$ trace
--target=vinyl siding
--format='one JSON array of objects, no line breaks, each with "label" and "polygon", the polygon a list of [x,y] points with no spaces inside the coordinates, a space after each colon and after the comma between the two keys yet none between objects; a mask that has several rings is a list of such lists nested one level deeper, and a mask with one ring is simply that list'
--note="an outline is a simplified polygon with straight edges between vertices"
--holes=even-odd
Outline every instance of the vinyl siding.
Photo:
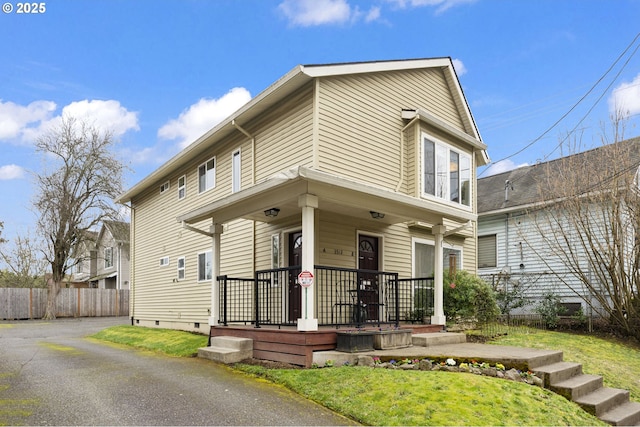
[{"label": "vinyl siding", "polygon": [[400,180],[400,131],[405,124],[401,118],[401,110],[408,108],[424,108],[462,130],[462,123],[442,71],[438,69],[429,69],[325,78],[321,80],[319,92],[319,160],[320,168],[328,172],[394,189]]},{"label": "vinyl siding", "polygon": [[[280,172],[300,164],[310,165],[312,161],[311,139],[312,127],[312,86],[308,85],[287,101],[277,106],[256,123],[239,124],[255,138],[255,178],[251,140],[239,132],[224,142],[208,150],[199,158],[160,182],[132,201],[136,211],[133,235],[135,243],[135,316],[144,322],[158,320],[161,326],[169,324],[182,329],[193,329],[193,323],[207,323],[209,317],[211,282],[198,282],[198,253],[211,250],[212,244],[209,237],[184,229],[176,222],[176,217],[232,193],[232,153],[240,147],[242,155],[241,175],[242,189]],[[221,273],[234,277],[252,277],[254,269],[254,222],[245,220],[237,220],[225,224],[221,240]],[[215,187],[200,194],[198,190],[198,166],[213,157],[216,159]],[[185,257],[185,279],[176,281],[178,257]],[[186,174],[186,198],[178,199],[178,179]],[[159,269],[159,258],[169,255],[170,265]],[[193,226],[208,232],[211,221],[204,221]],[[266,258],[256,257],[257,265],[269,259],[271,248],[267,246]],[[160,184],[170,182],[170,189],[160,194]]]},{"label": "vinyl siding", "polygon": [[281,171],[290,169],[300,165],[309,167],[313,165],[313,150],[312,146],[313,132],[313,85],[307,85],[286,102],[274,108],[272,112],[251,126],[249,132],[255,132],[256,140],[256,163],[255,168],[256,182],[262,181]]}]

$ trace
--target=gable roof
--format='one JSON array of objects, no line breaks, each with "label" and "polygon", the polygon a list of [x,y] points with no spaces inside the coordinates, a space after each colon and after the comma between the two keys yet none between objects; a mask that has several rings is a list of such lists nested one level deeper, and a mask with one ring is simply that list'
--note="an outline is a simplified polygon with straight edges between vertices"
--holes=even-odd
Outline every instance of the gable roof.
[{"label": "gable roof", "polygon": [[[531,166],[522,167],[502,173],[478,179],[477,186],[477,209],[479,215],[485,215],[510,212],[533,206],[543,201],[539,191],[539,184],[544,181],[549,174],[560,176],[565,173],[576,173],[566,169],[573,165],[580,165],[597,168],[605,172],[606,176],[613,178],[620,170],[614,167],[609,168],[607,162],[602,162],[606,157],[606,153],[614,148],[618,148],[629,156],[629,161],[632,166],[627,172],[634,173],[640,164],[640,136],[613,144],[609,144],[579,153]],[[584,181],[584,188],[575,189],[577,194],[588,192],[596,184],[592,179],[602,179],[603,174],[594,174]]]},{"label": "gable roof", "polygon": [[106,230],[108,230],[113,238],[117,243],[129,243],[130,239],[130,225],[128,222],[118,221],[103,221],[103,225],[100,231],[97,242],[101,241]]},{"label": "gable roof", "polygon": [[[310,65],[298,65],[251,100],[246,104],[192,143],[116,199],[116,203],[127,203],[134,197],[149,187],[167,179],[166,175],[172,171],[183,166],[199,156],[213,145],[223,140],[238,130],[237,126],[247,122],[268,110],[274,105],[285,98],[305,84],[316,78],[354,74],[391,71],[430,68],[440,68],[444,70],[447,82],[452,91],[453,97],[465,128],[466,133],[483,145],[478,129],[476,125],[456,74],[450,57],[441,57],[437,58],[415,59]],[[483,157],[488,160],[487,154],[483,150]]]}]

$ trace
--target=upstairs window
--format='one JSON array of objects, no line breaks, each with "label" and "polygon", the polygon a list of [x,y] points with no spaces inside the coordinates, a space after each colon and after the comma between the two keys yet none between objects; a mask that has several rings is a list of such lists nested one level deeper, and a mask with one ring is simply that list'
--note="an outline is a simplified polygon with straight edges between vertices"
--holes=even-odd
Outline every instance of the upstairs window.
[{"label": "upstairs window", "polygon": [[212,158],[205,163],[199,166],[198,170],[199,188],[199,192],[201,193],[215,187],[215,158]]},{"label": "upstairs window", "polygon": [[184,199],[186,195],[186,176],[182,175],[178,180],[178,199]]},{"label": "upstairs window", "polygon": [[170,188],[170,182],[168,181],[164,183],[160,186],[160,193],[164,193],[166,191]]},{"label": "upstairs window", "polygon": [[432,197],[467,206],[471,206],[471,159],[470,155],[441,142],[437,142],[429,137],[423,136],[423,172],[422,189],[423,195]]},{"label": "upstairs window", "polygon": [[241,155],[240,150],[238,150],[232,153],[232,192],[234,193],[240,191],[241,187]]},{"label": "upstairs window", "polygon": [[104,267],[107,268],[113,267],[113,248],[111,247],[105,247],[104,252]]}]

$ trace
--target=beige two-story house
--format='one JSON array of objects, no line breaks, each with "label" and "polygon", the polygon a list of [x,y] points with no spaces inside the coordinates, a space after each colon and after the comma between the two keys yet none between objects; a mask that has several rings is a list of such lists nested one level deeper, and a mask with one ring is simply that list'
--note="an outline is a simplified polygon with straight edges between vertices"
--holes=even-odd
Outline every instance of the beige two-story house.
[{"label": "beige two-story house", "polygon": [[418,319],[436,325],[446,324],[442,304],[443,270],[451,265],[476,273],[476,167],[487,164],[488,157],[450,58],[423,59],[297,66],[121,196],[118,201],[131,205],[131,317],[138,324],[200,331],[206,324],[218,329],[235,325],[289,327],[300,332],[313,332],[324,326],[383,324]]}]

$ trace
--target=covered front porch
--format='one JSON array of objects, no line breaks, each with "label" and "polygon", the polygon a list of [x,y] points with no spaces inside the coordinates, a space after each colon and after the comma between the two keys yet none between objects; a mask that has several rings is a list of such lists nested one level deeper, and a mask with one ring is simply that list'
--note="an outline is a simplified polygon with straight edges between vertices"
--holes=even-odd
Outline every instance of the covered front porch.
[{"label": "covered front porch", "polygon": [[[297,167],[217,201],[210,203],[177,218],[186,229],[211,237],[211,307],[209,323],[212,327],[240,326],[258,328],[268,326],[280,329],[292,327],[301,332],[315,332],[321,327],[380,327],[384,325],[398,326],[403,322],[417,322],[443,326],[446,320],[443,310],[442,285],[444,262],[443,240],[446,236],[470,229],[476,217],[471,211],[369,185],[305,167]],[[254,225],[252,248],[254,269],[247,274],[231,275],[221,271],[221,239],[225,224],[238,219],[252,220]],[[412,229],[432,237],[433,247],[432,274],[427,277],[415,277],[412,262]],[[343,249],[336,246],[329,250],[327,242],[354,245]],[[409,255],[403,258],[392,253],[394,246]],[[392,258],[396,267],[386,271],[387,260]],[[288,243],[287,248],[281,248],[279,238],[285,236]],[[202,229],[203,221],[212,221],[208,229]]]}]

